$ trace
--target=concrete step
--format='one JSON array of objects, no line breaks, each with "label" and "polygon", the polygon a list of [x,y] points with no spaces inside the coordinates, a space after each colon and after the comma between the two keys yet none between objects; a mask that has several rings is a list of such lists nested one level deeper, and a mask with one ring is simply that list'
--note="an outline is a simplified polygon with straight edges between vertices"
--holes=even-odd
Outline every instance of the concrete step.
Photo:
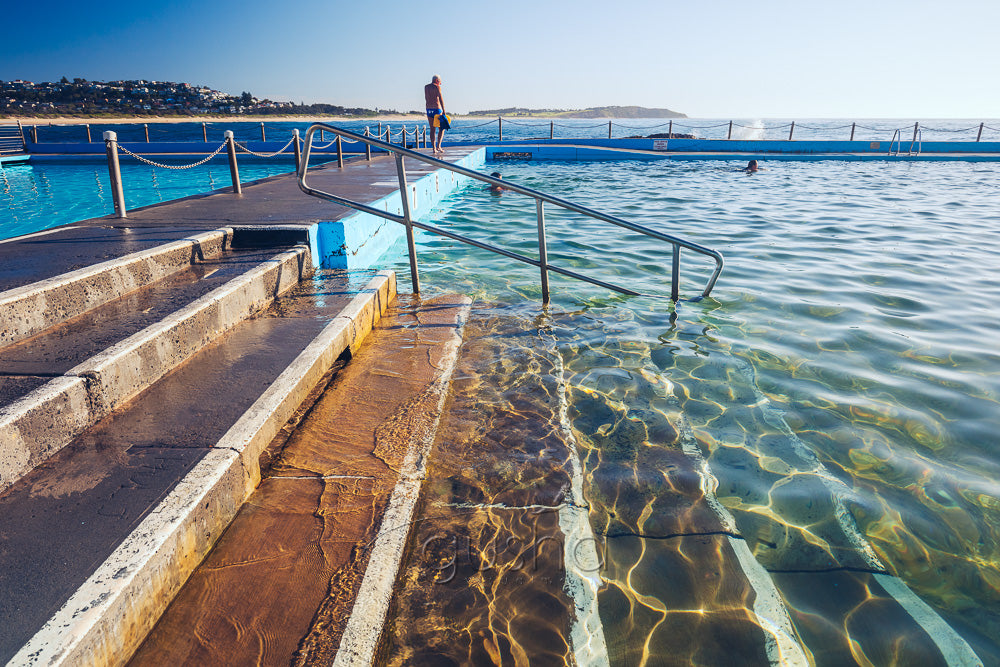
[{"label": "concrete step", "polygon": [[[302,246],[276,253],[246,254],[230,260],[223,276],[237,274],[228,281],[172,313],[171,299],[164,301],[164,290],[183,282],[183,275],[162,286],[132,297],[167,316],[126,337],[121,338],[149,319],[131,311],[132,300],[112,305],[110,295],[128,293],[136,281],[149,285],[160,272],[177,273],[181,253],[189,266],[196,258],[201,240],[173,244],[165,251],[127,256],[96,269],[92,267],[33,286],[9,291],[6,301],[16,312],[45,311],[48,300],[109,305],[30,340],[12,334],[11,338],[23,343],[4,350],[9,374],[0,385],[12,400],[0,408],[0,492],[57,451],[83,430],[118,408],[229,328],[267,306],[277,296],[294,286],[312,270],[308,247]],[[76,305],[64,309],[52,308],[53,315],[40,317],[40,322],[20,331],[34,331],[66,320],[61,313],[83,311],[86,306]],[[228,230],[210,236],[217,248],[229,238]],[[65,361],[80,356],[73,348],[89,355],[68,369]],[[101,293],[92,299],[74,296],[92,289]],[[102,337],[118,342],[99,350]],[[99,328],[83,327],[103,318],[105,323]],[[39,356],[48,354],[58,358],[46,364]],[[188,282],[198,273],[187,274]],[[94,341],[83,346],[81,339]],[[201,290],[192,288],[192,297]]]},{"label": "concrete step", "polygon": [[320,272],[280,297],[264,312],[239,323],[87,430],[0,495],[0,628],[0,664],[123,664],[260,481],[260,464],[272,442],[282,442],[302,405],[341,354],[349,357],[377,321],[396,288],[393,274]]}]

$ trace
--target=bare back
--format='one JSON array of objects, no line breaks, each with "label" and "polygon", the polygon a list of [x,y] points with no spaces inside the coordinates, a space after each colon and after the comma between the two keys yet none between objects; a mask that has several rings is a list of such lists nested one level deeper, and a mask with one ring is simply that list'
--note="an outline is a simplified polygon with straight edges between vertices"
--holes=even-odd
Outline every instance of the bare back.
[{"label": "bare back", "polygon": [[424,90],[425,94],[425,108],[430,109],[440,109],[444,108],[439,85],[433,83],[425,84]]}]

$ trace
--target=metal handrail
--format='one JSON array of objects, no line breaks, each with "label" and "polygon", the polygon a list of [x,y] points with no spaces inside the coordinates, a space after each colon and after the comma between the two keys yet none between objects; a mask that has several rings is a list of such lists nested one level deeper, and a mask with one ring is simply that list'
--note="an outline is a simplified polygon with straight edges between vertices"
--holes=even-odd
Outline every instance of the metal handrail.
[{"label": "metal handrail", "polygon": [[[908,156],[919,155],[922,149],[922,128],[915,126],[912,140],[907,153]],[[901,137],[902,129],[896,129],[891,140],[888,155],[899,155],[902,153],[901,146]],[[895,153],[893,151],[893,145],[897,146]],[[916,145],[916,151],[913,150]]]},{"label": "metal handrail", "polygon": [[[709,296],[722,270],[724,262],[722,255],[717,251],[671,235],[662,233],[530,188],[492,177],[476,171],[422,154],[413,150],[322,123],[314,123],[306,132],[304,152],[297,171],[297,178],[300,189],[307,194],[404,225],[406,230],[413,293],[419,293],[419,282],[413,228],[421,229],[538,267],[541,271],[541,282],[544,304],[549,302],[548,270],[553,272],[627,295],[639,296],[641,293],[549,264],[547,255],[543,203],[549,203],[671,244],[673,248],[671,279],[671,299],[676,302],[679,298],[679,272],[681,247],[715,259],[715,269],[697,300]],[[539,259],[529,257],[412,219],[404,162],[404,156],[481,181],[532,197],[536,201]],[[310,187],[307,183],[306,178],[314,133],[321,130],[373,146],[393,154],[395,158],[403,211],[401,216]]]}]

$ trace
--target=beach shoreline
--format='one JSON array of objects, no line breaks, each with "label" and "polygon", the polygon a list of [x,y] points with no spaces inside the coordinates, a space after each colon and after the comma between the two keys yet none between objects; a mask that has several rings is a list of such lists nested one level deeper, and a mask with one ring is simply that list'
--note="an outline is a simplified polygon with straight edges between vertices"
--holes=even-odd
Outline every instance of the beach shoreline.
[{"label": "beach shoreline", "polygon": [[314,116],[293,115],[255,116],[242,115],[201,117],[184,116],[83,118],[75,117],[54,117],[50,118],[20,117],[0,118],[0,122],[9,123],[19,122],[24,126],[101,125],[181,123],[204,123],[211,124],[241,122],[297,122],[301,123],[370,121],[374,123],[381,122],[412,122],[425,120],[424,114],[396,114],[371,117],[329,116],[318,115]]}]

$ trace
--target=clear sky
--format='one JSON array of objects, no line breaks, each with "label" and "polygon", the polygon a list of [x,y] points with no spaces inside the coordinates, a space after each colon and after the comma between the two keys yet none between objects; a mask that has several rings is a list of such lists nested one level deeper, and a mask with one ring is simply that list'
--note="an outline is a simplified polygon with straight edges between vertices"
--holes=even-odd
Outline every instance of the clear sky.
[{"label": "clear sky", "polygon": [[144,79],[189,82],[236,94],[246,90],[261,98],[407,110],[423,107],[422,85],[439,73],[449,112],[508,107],[571,108],[612,105],[665,107],[700,118],[1000,118],[1000,45],[1000,0],[828,0],[686,1],[660,0],[445,0],[438,2],[383,0],[180,0],[163,2],[38,0],[9,10],[0,49],[0,80],[56,81],[63,76],[95,80]]}]

